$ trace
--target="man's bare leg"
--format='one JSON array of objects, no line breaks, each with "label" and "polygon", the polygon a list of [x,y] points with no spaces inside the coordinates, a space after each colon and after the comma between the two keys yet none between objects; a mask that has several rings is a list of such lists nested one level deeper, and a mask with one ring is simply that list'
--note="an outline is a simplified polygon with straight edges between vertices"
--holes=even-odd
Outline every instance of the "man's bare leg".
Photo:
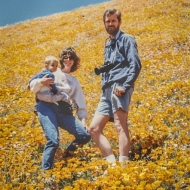
[{"label": "man's bare leg", "polygon": [[128,160],[129,153],[130,147],[130,140],[128,128],[127,124],[127,120],[128,114],[124,111],[121,108],[114,113],[114,121],[116,129],[117,129],[119,141],[119,160],[120,162],[124,162],[124,160]]},{"label": "man's bare leg", "polygon": [[103,130],[106,124],[109,120],[110,118],[109,116],[99,115],[95,115],[92,121],[90,126],[89,131],[92,137],[96,144],[99,148],[101,152],[108,162],[115,162],[115,156],[113,154],[111,146],[108,140],[103,134]]}]

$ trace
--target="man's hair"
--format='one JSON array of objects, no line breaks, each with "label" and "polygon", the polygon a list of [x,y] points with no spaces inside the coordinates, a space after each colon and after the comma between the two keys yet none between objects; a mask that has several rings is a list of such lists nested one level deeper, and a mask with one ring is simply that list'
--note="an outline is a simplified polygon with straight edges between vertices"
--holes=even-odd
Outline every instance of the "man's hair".
[{"label": "man's hair", "polygon": [[79,68],[80,64],[80,59],[78,55],[76,53],[75,49],[72,47],[67,47],[67,48],[62,50],[59,56],[60,60],[61,69],[65,68],[64,67],[64,63],[63,65],[64,61],[64,56],[69,55],[71,56],[74,61],[74,63],[72,67],[71,66],[71,71],[69,72],[73,72],[75,71]]},{"label": "man's hair", "polygon": [[110,8],[106,10],[103,15],[103,21],[105,24],[105,18],[110,15],[116,14],[117,16],[118,21],[121,22],[121,12],[120,12],[113,8]]},{"label": "man's hair", "polygon": [[47,56],[45,59],[45,65],[48,65],[54,62],[58,62],[58,59],[56,57],[49,55],[51,56]]}]

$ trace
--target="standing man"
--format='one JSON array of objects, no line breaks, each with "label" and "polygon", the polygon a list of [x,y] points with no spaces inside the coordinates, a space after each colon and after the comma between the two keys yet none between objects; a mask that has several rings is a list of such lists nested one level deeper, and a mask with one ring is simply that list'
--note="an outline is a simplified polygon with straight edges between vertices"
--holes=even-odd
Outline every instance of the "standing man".
[{"label": "standing man", "polygon": [[121,20],[121,13],[115,9],[108,9],[104,12],[103,19],[104,25],[109,37],[106,41],[104,52],[105,59],[103,67],[98,69],[101,74],[102,72],[102,88],[103,92],[92,122],[90,126],[89,131],[92,137],[107,161],[114,163],[116,160],[114,155],[110,144],[107,138],[103,135],[103,130],[105,126],[108,121],[114,121],[115,126],[118,133],[119,143],[119,160],[124,167],[126,161],[129,159],[130,141],[129,133],[127,123],[128,111],[131,98],[134,88],[134,84],[140,72],[141,68],[141,63],[139,59],[136,41],[131,35],[126,34],[120,30]]}]

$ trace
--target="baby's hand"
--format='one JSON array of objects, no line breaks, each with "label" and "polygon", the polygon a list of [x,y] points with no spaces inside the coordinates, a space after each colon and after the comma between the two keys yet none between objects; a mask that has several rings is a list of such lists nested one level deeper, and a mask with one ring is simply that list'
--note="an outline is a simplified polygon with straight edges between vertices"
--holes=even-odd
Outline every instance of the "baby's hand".
[{"label": "baby's hand", "polygon": [[54,79],[52,78],[47,78],[49,74],[46,74],[42,79],[41,77],[40,81],[43,86],[47,86],[48,88],[52,89],[50,85],[53,85],[54,83]]}]

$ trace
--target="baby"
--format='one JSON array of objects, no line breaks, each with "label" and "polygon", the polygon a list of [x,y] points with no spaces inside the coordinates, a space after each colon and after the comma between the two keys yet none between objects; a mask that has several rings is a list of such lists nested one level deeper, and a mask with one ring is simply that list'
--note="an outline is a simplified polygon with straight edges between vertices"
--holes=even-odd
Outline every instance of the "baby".
[{"label": "baby", "polygon": [[[47,97],[45,100],[48,102],[52,102],[52,100],[60,106],[61,110],[65,112],[67,114],[72,114],[72,109],[70,105],[70,97],[64,92],[60,92],[58,88],[57,88],[55,84],[51,84],[53,85],[50,85],[51,89],[46,86],[42,86],[40,90],[36,93],[36,103],[41,99],[40,96]],[[31,81],[38,78],[42,78],[46,75],[49,78],[55,78],[53,72],[56,72],[58,65],[58,61],[56,57],[52,56],[47,56],[45,59],[45,68],[40,73],[36,75],[30,80],[29,85]],[[65,82],[65,86],[68,86],[67,80],[65,77],[64,82]],[[37,114],[37,112],[36,108],[37,104],[36,104],[34,110],[34,113]],[[51,94],[51,96],[48,95]]]}]

